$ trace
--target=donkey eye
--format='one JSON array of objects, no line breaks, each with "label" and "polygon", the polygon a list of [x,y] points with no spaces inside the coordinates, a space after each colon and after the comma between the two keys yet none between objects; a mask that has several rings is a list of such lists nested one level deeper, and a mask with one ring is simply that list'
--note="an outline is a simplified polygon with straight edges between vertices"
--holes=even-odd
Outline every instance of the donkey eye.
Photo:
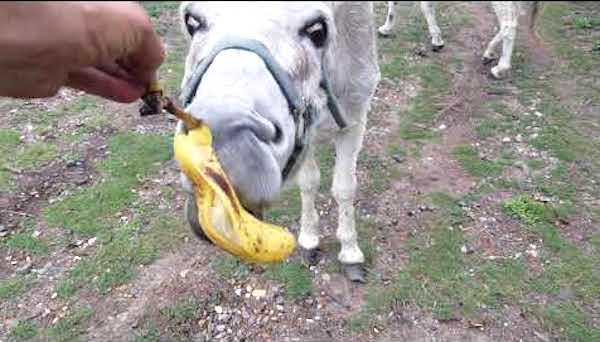
[{"label": "donkey eye", "polygon": [[205,25],[203,21],[195,17],[188,13],[184,17],[186,28],[191,37],[192,36],[196,33],[196,32],[205,28]]},{"label": "donkey eye", "polygon": [[309,37],[309,38],[315,46],[315,47],[319,48],[323,47],[327,40],[327,27],[324,21],[320,20],[314,22],[303,29],[303,34]]}]

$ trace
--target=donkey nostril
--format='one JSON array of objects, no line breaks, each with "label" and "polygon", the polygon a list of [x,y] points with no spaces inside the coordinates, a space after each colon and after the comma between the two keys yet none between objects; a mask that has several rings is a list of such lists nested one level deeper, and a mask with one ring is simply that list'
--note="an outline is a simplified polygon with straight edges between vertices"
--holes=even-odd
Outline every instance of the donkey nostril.
[{"label": "donkey nostril", "polygon": [[281,128],[280,129],[279,125],[274,125],[275,127],[275,135],[273,141],[276,144],[281,142],[283,136]]}]

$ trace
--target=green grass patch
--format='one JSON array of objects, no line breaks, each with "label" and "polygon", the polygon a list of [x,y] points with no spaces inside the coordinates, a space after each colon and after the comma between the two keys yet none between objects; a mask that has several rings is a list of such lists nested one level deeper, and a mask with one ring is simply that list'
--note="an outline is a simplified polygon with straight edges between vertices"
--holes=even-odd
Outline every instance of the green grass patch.
[{"label": "green grass patch", "polygon": [[59,202],[43,209],[43,217],[49,225],[68,229],[80,234],[90,236],[109,229],[113,222],[113,216],[135,198],[135,194],[131,191],[139,182],[139,178],[144,177],[156,171],[162,162],[167,161],[171,154],[171,148],[170,141],[167,137],[158,135],[143,135],[131,133],[121,133],[112,137],[109,146],[111,154],[109,158],[101,163],[98,167],[106,179],[105,181],[79,191]]},{"label": "green grass patch", "polygon": [[160,310],[160,314],[168,321],[168,328],[172,336],[178,340],[187,340],[191,337],[194,326],[197,326],[196,322],[200,312],[204,307],[204,301],[195,298],[191,298],[176,304],[174,306],[165,308]]},{"label": "green grass patch", "polygon": [[223,255],[219,255],[213,258],[210,264],[211,267],[217,274],[225,279],[239,279],[237,280],[245,279],[249,274],[249,269],[246,264],[242,262],[237,258],[230,255],[227,254]]},{"label": "green grass patch", "polygon": [[510,216],[516,218],[527,224],[532,225],[543,222],[552,223],[555,217],[554,212],[544,204],[535,201],[526,196],[518,196],[503,203],[503,210]]},{"label": "green grass patch", "polygon": [[181,242],[183,234],[183,223],[170,217],[159,216],[150,223],[150,227],[145,231],[140,228],[144,227],[137,221],[121,227],[116,231],[101,238],[101,246],[95,255],[83,260],[70,271],[68,277],[56,287],[56,292],[60,298],[65,299],[72,297],[80,287],[91,286],[102,294],[108,294],[113,288],[131,281],[137,274],[137,266],[142,265],[148,265],[158,258],[161,251],[172,250]]},{"label": "green grass patch", "polygon": [[56,146],[42,142],[38,142],[31,145],[25,146],[23,150],[18,153],[17,154],[13,162],[13,166],[21,170],[25,170],[36,169],[41,167],[48,162],[54,159],[57,155],[57,151]]},{"label": "green grass patch", "polygon": [[0,191],[8,191],[13,190],[13,178],[11,172],[15,170],[25,171],[42,167],[49,161],[56,157],[57,151],[55,146],[47,143],[40,142],[28,145],[20,143],[20,135],[17,131],[8,129],[0,129]]},{"label": "green grass patch", "polygon": [[576,29],[581,30],[600,28],[600,19],[598,18],[592,18],[585,16],[577,16],[572,19],[571,26]]},{"label": "green grass patch", "polygon": [[499,127],[499,125],[497,121],[492,119],[487,119],[483,121],[479,124],[479,125],[475,127],[475,133],[477,134],[478,138],[483,139],[491,137],[497,134]]},{"label": "green grass patch", "polygon": [[28,279],[25,277],[17,276],[9,279],[0,280],[0,299],[4,300],[15,299],[27,291],[30,285]]},{"label": "green grass patch", "polygon": [[38,330],[36,326],[30,322],[26,321],[19,321],[17,325],[13,328],[8,336],[8,341],[11,342],[30,341],[38,334]]},{"label": "green grass patch", "polygon": [[[598,66],[600,62],[592,57],[589,51],[573,48],[573,42],[577,40],[581,35],[581,30],[595,28],[598,24],[598,19],[594,18],[590,18],[576,17],[569,21],[568,17],[575,8],[575,4],[563,1],[559,2],[554,2],[544,3],[544,7],[540,14],[538,22],[539,29],[538,30],[543,37],[554,45],[554,49],[558,55],[568,61],[568,68],[579,73],[593,72]],[[581,6],[589,6],[586,3]]]},{"label": "green grass patch", "polygon": [[0,129],[0,150],[4,153],[16,148],[20,143],[20,135],[17,131],[9,129]]},{"label": "green grass patch", "polygon": [[160,332],[156,326],[154,322],[150,322],[146,321],[143,327],[140,332],[136,332],[134,342],[161,342],[161,337]]},{"label": "green grass patch", "polygon": [[567,337],[569,341],[578,342],[596,341],[600,340],[600,329],[587,322],[586,315],[582,309],[573,304],[564,304],[553,305],[543,308],[538,308],[537,315],[544,326],[555,334]]},{"label": "green grass patch", "polygon": [[285,288],[285,294],[288,299],[299,299],[310,295],[313,291],[312,284],[312,280],[308,269],[300,263],[292,262],[285,262],[277,265],[270,266],[267,271],[267,277],[281,283]]},{"label": "green grass patch", "polygon": [[12,250],[19,250],[28,252],[37,255],[43,255],[48,253],[48,246],[43,242],[37,239],[32,237],[30,233],[20,233],[11,236],[5,243],[8,248]]},{"label": "green grass patch", "polygon": [[60,320],[53,326],[47,329],[44,333],[51,341],[61,342],[82,341],[82,335],[85,334],[88,323],[94,312],[91,308],[82,308],[73,312],[64,318]]},{"label": "green grass patch", "polygon": [[294,223],[297,219],[300,213],[301,207],[301,197],[299,188],[296,185],[283,191],[275,205],[269,208],[265,212],[265,220],[268,222],[272,222],[277,225],[288,226]]},{"label": "green grass patch", "polygon": [[470,146],[463,145],[461,146],[457,146],[453,151],[453,156],[467,172],[474,176],[483,178],[484,177],[495,177],[500,175],[504,169],[503,165],[498,162],[490,161],[481,159],[476,149]]},{"label": "green grass patch", "polygon": [[163,13],[171,11],[176,11],[179,6],[179,2],[171,1],[140,1],[141,4],[151,18],[156,19],[160,17]]}]

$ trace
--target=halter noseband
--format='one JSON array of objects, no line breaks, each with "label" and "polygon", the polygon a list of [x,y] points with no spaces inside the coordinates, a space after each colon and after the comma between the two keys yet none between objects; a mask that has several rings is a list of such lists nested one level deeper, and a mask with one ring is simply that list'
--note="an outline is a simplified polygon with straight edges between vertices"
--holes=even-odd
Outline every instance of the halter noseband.
[{"label": "halter noseband", "polygon": [[[288,103],[290,112],[293,118],[296,128],[294,148],[282,172],[282,178],[284,182],[291,173],[307,142],[307,131],[311,126],[316,116],[317,109],[310,105],[305,106],[302,99],[299,95],[288,72],[281,67],[264,44],[257,40],[238,37],[227,37],[219,42],[213,49],[198,65],[183,90],[182,95],[185,108],[191,103],[196,94],[197,89],[204,75],[213,61],[220,52],[227,49],[236,49],[248,51],[254,53],[261,58],[281,90]],[[327,105],[331,114],[339,128],[343,129],[347,127],[347,123],[334,95],[322,62],[322,76],[320,86],[325,92],[327,99]]]}]

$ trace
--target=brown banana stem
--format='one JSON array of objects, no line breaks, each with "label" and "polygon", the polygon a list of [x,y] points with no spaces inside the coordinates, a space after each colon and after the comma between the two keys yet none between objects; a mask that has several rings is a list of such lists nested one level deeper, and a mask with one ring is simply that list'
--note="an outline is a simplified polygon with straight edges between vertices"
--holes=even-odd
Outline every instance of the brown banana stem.
[{"label": "brown banana stem", "polygon": [[202,121],[194,118],[175,104],[173,102],[169,97],[164,97],[164,101],[163,108],[168,112],[183,121],[187,128],[188,129],[194,129],[201,126],[203,124]]}]

